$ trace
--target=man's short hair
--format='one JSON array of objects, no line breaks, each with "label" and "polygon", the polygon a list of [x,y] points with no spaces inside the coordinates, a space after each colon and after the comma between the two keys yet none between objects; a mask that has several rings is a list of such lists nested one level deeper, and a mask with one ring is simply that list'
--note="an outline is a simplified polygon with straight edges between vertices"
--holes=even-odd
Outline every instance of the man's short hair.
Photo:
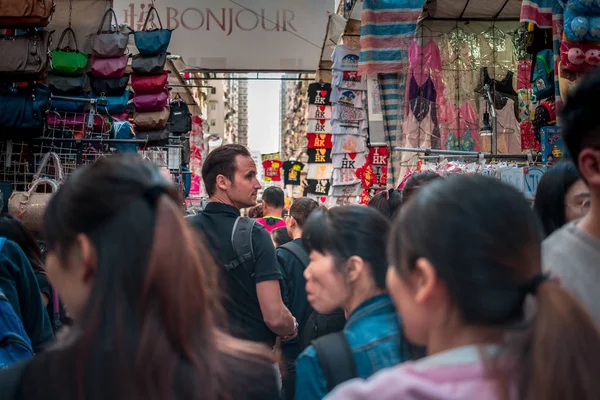
[{"label": "man's short hair", "polygon": [[283,208],[285,204],[285,195],[282,189],[276,186],[272,186],[265,189],[262,195],[262,199],[269,207],[276,208]]},{"label": "man's short hair", "polygon": [[294,218],[301,230],[304,226],[304,225],[311,213],[315,210],[320,208],[319,204],[315,200],[305,197],[295,200],[290,209],[290,216]]},{"label": "man's short hair", "polygon": [[233,182],[236,170],[237,170],[236,158],[237,154],[248,157],[252,156],[246,147],[236,144],[226,144],[210,152],[202,167],[202,176],[205,187],[209,196],[214,195],[217,187],[216,182],[217,175],[223,175]]},{"label": "man's short hair", "polygon": [[576,165],[578,164],[579,155],[584,148],[589,147],[595,147],[600,146],[600,118],[598,114],[598,95],[600,92],[600,69],[596,71],[581,79],[581,81],[567,97],[561,112],[561,125],[562,135],[571,157]]}]

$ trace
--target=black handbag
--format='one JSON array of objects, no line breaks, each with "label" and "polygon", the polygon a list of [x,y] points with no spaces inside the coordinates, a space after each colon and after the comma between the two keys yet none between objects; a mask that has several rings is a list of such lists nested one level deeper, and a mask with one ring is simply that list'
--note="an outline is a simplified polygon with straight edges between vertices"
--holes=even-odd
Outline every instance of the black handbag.
[{"label": "black handbag", "polygon": [[152,147],[161,147],[167,145],[169,141],[169,137],[170,133],[169,130],[161,129],[162,130],[146,131],[140,131],[136,132],[136,139],[141,140],[147,140],[147,146]]},{"label": "black handbag", "polygon": [[170,104],[171,110],[169,120],[169,129],[173,134],[178,136],[184,134],[186,134],[192,130],[192,121],[190,112],[187,104],[178,94],[176,98],[171,101]]},{"label": "black handbag", "polygon": [[110,79],[98,78],[91,77],[91,86],[94,92],[99,94],[103,94],[106,96],[122,96],[127,88],[129,81],[129,74],[125,74],[123,77],[119,78]]},{"label": "black handbag", "polygon": [[0,90],[0,127],[5,128],[18,128],[25,129],[42,127],[45,119],[45,113],[47,109],[51,93],[48,86],[41,84],[24,87],[13,87]]},{"label": "black handbag", "polygon": [[88,79],[86,75],[74,76],[61,76],[50,73],[47,79],[47,83],[53,93],[61,95],[76,94],[80,94],[84,92],[88,83]]},{"label": "black handbag", "polygon": [[132,69],[136,75],[144,76],[145,75],[162,75],[166,61],[167,53],[157,55],[153,56],[143,56],[139,54],[133,56]]}]

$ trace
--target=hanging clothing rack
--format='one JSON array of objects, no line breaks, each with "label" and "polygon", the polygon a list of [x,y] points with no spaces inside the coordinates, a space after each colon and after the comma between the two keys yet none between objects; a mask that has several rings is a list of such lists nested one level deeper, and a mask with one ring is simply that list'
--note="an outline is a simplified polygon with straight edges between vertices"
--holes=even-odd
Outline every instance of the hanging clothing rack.
[{"label": "hanging clothing rack", "polygon": [[529,154],[494,154],[482,152],[461,151],[445,150],[437,149],[415,148],[394,147],[395,151],[422,153],[426,156],[436,155],[459,156],[470,156],[476,158],[482,157],[485,159],[499,159],[530,160],[540,156]]}]

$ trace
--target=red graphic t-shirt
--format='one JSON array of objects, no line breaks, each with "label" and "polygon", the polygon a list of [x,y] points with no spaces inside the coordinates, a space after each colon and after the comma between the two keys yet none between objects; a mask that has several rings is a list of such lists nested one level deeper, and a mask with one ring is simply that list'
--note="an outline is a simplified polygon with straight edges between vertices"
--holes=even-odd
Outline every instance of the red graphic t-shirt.
[{"label": "red graphic t-shirt", "polygon": [[308,148],[323,148],[330,149],[333,147],[332,138],[332,134],[322,134],[308,133],[306,136],[308,140]]},{"label": "red graphic t-shirt", "polygon": [[278,182],[282,180],[281,175],[281,171],[283,164],[283,162],[279,160],[266,160],[262,162],[264,170],[264,178],[265,182],[272,182],[270,181]]}]

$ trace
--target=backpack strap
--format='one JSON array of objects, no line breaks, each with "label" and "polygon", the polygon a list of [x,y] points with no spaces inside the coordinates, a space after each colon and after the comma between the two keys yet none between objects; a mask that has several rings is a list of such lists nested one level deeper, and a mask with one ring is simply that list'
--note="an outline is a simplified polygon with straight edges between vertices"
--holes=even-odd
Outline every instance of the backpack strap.
[{"label": "backpack strap", "polygon": [[312,342],[312,344],[316,351],[319,363],[323,371],[327,384],[328,390],[331,391],[337,386],[342,383],[352,379],[358,377],[356,365],[351,348],[343,331],[330,334],[322,337]]},{"label": "backpack strap", "polygon": [[254,225],[256,221],[249,218],[240,216],[236,220],[233,227],[231,239],[231,243],[236,257],[233,261],[225,265],[226,270],[229,272],[243,264],[253,278],[254,276],[254,272],[252,263],[255,259],[252,241],[252,233]]},{"label": "backpack strap", "polygon": [[306,268],[310,262],[310,259],[306,251],[298,244],[292,241],[287,243],[279,247],[293,254],[303,265]]}]

